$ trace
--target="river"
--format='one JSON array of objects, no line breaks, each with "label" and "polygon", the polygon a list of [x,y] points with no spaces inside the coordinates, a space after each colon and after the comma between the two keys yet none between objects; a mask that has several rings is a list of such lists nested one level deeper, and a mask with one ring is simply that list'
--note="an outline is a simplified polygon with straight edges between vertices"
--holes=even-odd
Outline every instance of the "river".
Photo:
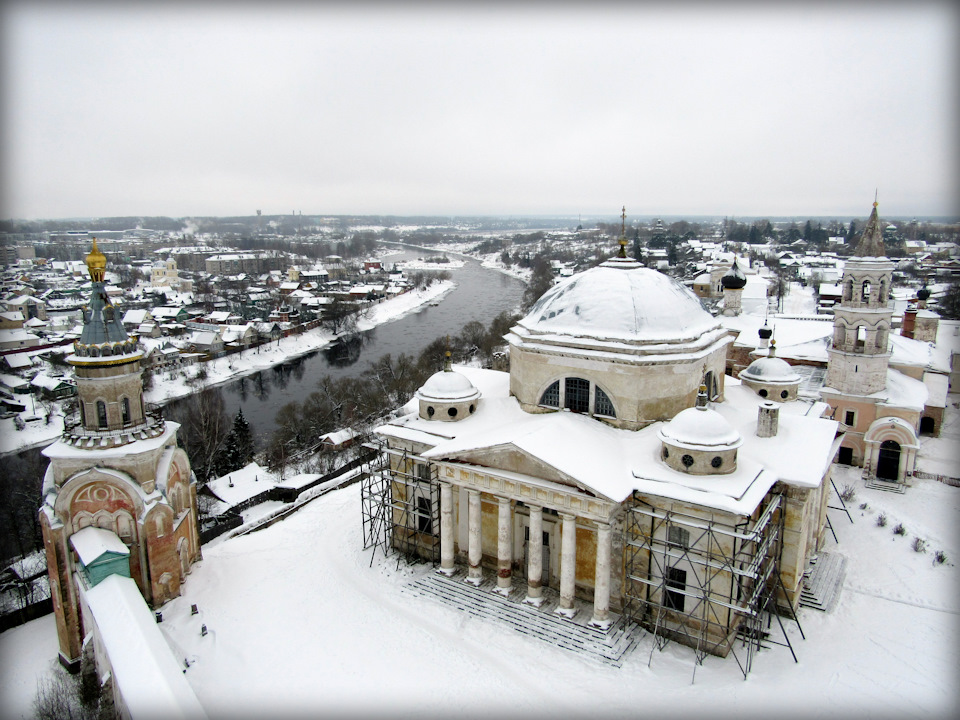
[{"label": "river", "polygon": [[[273,368],[222,385],[227,412],[232,417],[242,408],[254,434],[258,448],[262,447],[274,429],[276,413],[287,403],[301,401],[314,390],[319,379],[324,375],[340,378],[356,376],[384,354],[418,356],[422,348],[439,336],[458,334],[465,323],[476,320],[486,325],[500,312],[518,309],[526,285],[519,280],[483,266],[473,258],[465,258],[465,266],[448,270],[457,286],[435,306],[426,306],[419,311],[360,334],[360,338],[349,343],[332,346],[286,362]],[[441,253],[425,250],[408,250],[383,258],[384,262],[391,263]]]}]

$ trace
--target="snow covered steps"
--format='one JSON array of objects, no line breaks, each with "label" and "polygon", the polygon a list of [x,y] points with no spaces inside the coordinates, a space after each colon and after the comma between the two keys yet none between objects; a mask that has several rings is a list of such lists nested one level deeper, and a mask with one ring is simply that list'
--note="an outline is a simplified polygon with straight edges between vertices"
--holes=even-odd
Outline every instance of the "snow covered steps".
[{"label": "snow covered steps", "polygon": [[577,613],[572,620],[557,615],[552,611],[556,606],[556,593],[547,594],[545,587],[545,601],[539,608],[521,602],[525,593],[526,584],[516,585],[508,598],[492,591],[495,583],[488,581],[477,587],[464,582],[462,572],[451,578],[437,574],[427,575],[403,587],[405,593],[433,599],[485,620],[496,620],[516,631],[613,667],[621,667],[623,659],[636,643],[643,630],[624,617],[611,614],[611,625],[606,631],[587,625],[591,615],[586,607],[578,605]]},{"label": "snow covered steps", "polygon": [[864,477],[864,486],[868,488],[903,494],[906,488],[906,484],[901,482],[880,480],[874,477]]},{"label": "snow covered steps", "polygon": [[804,577],[800,600],[801,606],[828,612],[832,611],[839,598],[846,572],[847,558],[838,554],[821,552]]}]

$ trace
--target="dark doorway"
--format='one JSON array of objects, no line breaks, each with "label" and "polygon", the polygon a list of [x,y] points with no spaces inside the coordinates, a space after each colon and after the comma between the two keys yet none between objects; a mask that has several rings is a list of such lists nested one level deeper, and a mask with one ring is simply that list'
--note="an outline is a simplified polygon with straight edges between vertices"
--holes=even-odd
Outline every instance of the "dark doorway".
[{"label": "dark doorway", "polygon": [[887,440],[882,443],[880,449],[877,464],[877,470],[876,474],[878,479],[889,481],[897,481],[898,479],[900,456],[901,452],[899,444],[892,440]]},{"label": "dark doorway", "polygon": [[853,465],[853,449],[849,447],[840,447],[839,449],[837,463],[845,465]]},{"label": "dark doorway", "polygon": [[922,434],[933,435],[935,431],[935,421],[933,417],[926,416],[921,418],[920,425],[920,433]]}]

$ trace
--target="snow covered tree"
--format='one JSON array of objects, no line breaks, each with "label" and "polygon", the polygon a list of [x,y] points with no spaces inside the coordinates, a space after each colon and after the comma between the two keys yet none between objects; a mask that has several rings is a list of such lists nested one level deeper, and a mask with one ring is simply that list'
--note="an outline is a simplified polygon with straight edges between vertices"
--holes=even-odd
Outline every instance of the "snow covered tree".
[{"label": "snow covered tree", "polygon": [[240,469],[253,460],[254,448],[251,430],[244,416],[241,408],[236,415],[232,426],[225,440],[220,454],[217,459],[217,474],[221,476],[227,473]]}]

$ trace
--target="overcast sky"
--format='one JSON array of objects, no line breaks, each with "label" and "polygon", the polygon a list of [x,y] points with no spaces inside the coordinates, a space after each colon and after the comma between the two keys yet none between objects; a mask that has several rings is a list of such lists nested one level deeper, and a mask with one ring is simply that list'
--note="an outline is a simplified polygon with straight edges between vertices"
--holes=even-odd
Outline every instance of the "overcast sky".
[{"label": "overcast sky", "polygon": [[951,2],[786,4],[770,10],[763,4],[579,4],[475,5],[451,11],[435,5],[269,3],[149,4],[29,3],[9,1],[2,5],[2,217],[25,218],[130,215],[243,215],[300,212],[304,214],[617,214],[624,204],[629,215],[867,215],[877,189],[882,216],[958,215],[958,15]]}]

